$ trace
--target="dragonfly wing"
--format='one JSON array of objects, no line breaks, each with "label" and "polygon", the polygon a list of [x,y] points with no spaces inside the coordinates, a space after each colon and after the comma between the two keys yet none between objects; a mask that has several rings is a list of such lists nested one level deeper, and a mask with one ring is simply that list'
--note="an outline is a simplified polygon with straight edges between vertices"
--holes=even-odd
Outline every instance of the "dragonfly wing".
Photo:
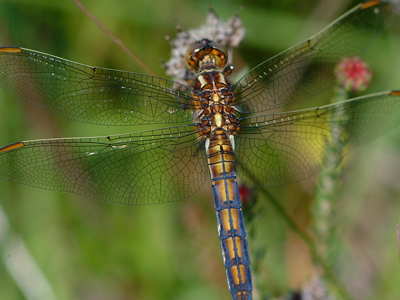
[{"label": "dragonfly wing", "polygon": [[193,116],[190,106],[191,89],[173,81],[148,75],[88,66],[46,54],[31,50],[13,47],[1,47],[0,52],[0,86],[27,102],[55,113],[68,119],[94,124],[111,125],[134,125],[178,123],[192,120]]},{"label": "dragonfly wing", "polygon": [[179,126],[156,130],[104,137],[78,138],[37,140],[15,143],[0,149],[0,179],[12,181],[46,189],[64,192],[69,192],[104,201],[136,205],[158,203],[180,200],[194,194],[206,180],[207,170],[206,158],[204,152],[204,143],[199,142],[194,129],[188,126]]},{"label": "dragonfly wing", "polygon": [[[375,138],[400,125],[400,96],[400,92],[383,92],[353,99],[335,104],[328,105],[310,109],[245,118],[241,122],[241,134],[236,139],[236,152],[238,174],[246,181],[253,184],[258,183],[266,187],[275,186],[298,181],[309,177],[319,171],[322,166],[336,161],[345,155],[353,148]],[[334,149],[334,151],[327,151],[327,149]]]},{"label": "dragonfly wing", "polygon": [[241,78],[234,86],[238,98],[237,103],[244,113],[265,112],[269,110],[293,104],[307,99],[331,87],[335,82],[334,69],[339,60],[349,55],[363,55],[378,38],[391,22],[392,14],[390,5],[379,1],[371,1],[359,5],[342,16],[316,35],[308,40],[293,47],[258,65]]}]

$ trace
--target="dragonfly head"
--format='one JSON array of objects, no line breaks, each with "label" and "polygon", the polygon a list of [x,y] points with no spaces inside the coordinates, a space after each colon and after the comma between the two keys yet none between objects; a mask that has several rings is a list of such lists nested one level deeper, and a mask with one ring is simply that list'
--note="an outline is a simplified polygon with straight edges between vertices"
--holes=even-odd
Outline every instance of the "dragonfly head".
[{"label": "dragonfly head", "polygon": [[203,39],[200,41],[198,41],[189,47],[185,55],[185,62],[188,69],[198,71],[200,63],[206,56],[210,56],[214,63],[217,68],[222,69],[226,66],[228,59],[225,47],[219,43],[213,42],[207,39]]}]

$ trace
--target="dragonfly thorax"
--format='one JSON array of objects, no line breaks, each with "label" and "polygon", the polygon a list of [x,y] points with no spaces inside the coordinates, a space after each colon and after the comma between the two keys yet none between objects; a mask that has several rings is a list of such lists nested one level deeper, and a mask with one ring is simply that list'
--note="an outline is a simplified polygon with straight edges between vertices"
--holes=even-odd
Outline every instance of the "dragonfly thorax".
[{"label": "dragonfly thorax", "polygon": [[196,111],[197,131],[200,136],[206,138],[216,135],[222,135],[233,136],[240,129],[239,122],[236,115],[238,112],[234,105],[235,97],[231,90],[229,82],[221,72],[215,70],[215,65],[213,71],[204,71],[197,76],[193,88],[193,93],[194,103]]}]

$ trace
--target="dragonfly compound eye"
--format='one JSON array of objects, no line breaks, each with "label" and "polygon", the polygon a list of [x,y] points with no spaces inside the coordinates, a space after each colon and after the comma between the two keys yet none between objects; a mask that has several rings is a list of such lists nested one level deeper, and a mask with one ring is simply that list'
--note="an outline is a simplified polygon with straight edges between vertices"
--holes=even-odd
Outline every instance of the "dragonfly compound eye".
[{"label": "dragonfly compound eye", "polygon": [[189,70],[199,70],[200,63],[205,57],[209,57],[218,68],[222,69],[226,66],[228,58],[226,52],[226,50],[224,46],[218,43],[205,39],[197,42],[188,48],[185,55],[185,59],[186,65]]}]

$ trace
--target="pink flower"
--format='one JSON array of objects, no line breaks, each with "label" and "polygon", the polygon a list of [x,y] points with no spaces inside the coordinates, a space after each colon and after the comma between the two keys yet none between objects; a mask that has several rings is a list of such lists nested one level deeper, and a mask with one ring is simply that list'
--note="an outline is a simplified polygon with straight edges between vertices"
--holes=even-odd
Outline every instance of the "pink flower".
[{"label": "pink flower", "polygon": [[242,201],[248,201],[252,196],[252,191],[250,187],[246,185],[240,185],[239,187],[239,191],[240,197]]},{"label": "pink flower", "polygon": [[372,73],[368,65],[360,58],[355,56],[352,56],[341,59],[336,67],[334,71],[338,84],[342,87],[348,92],[359,92],[365,90],[368,86],[372,77]]}]

